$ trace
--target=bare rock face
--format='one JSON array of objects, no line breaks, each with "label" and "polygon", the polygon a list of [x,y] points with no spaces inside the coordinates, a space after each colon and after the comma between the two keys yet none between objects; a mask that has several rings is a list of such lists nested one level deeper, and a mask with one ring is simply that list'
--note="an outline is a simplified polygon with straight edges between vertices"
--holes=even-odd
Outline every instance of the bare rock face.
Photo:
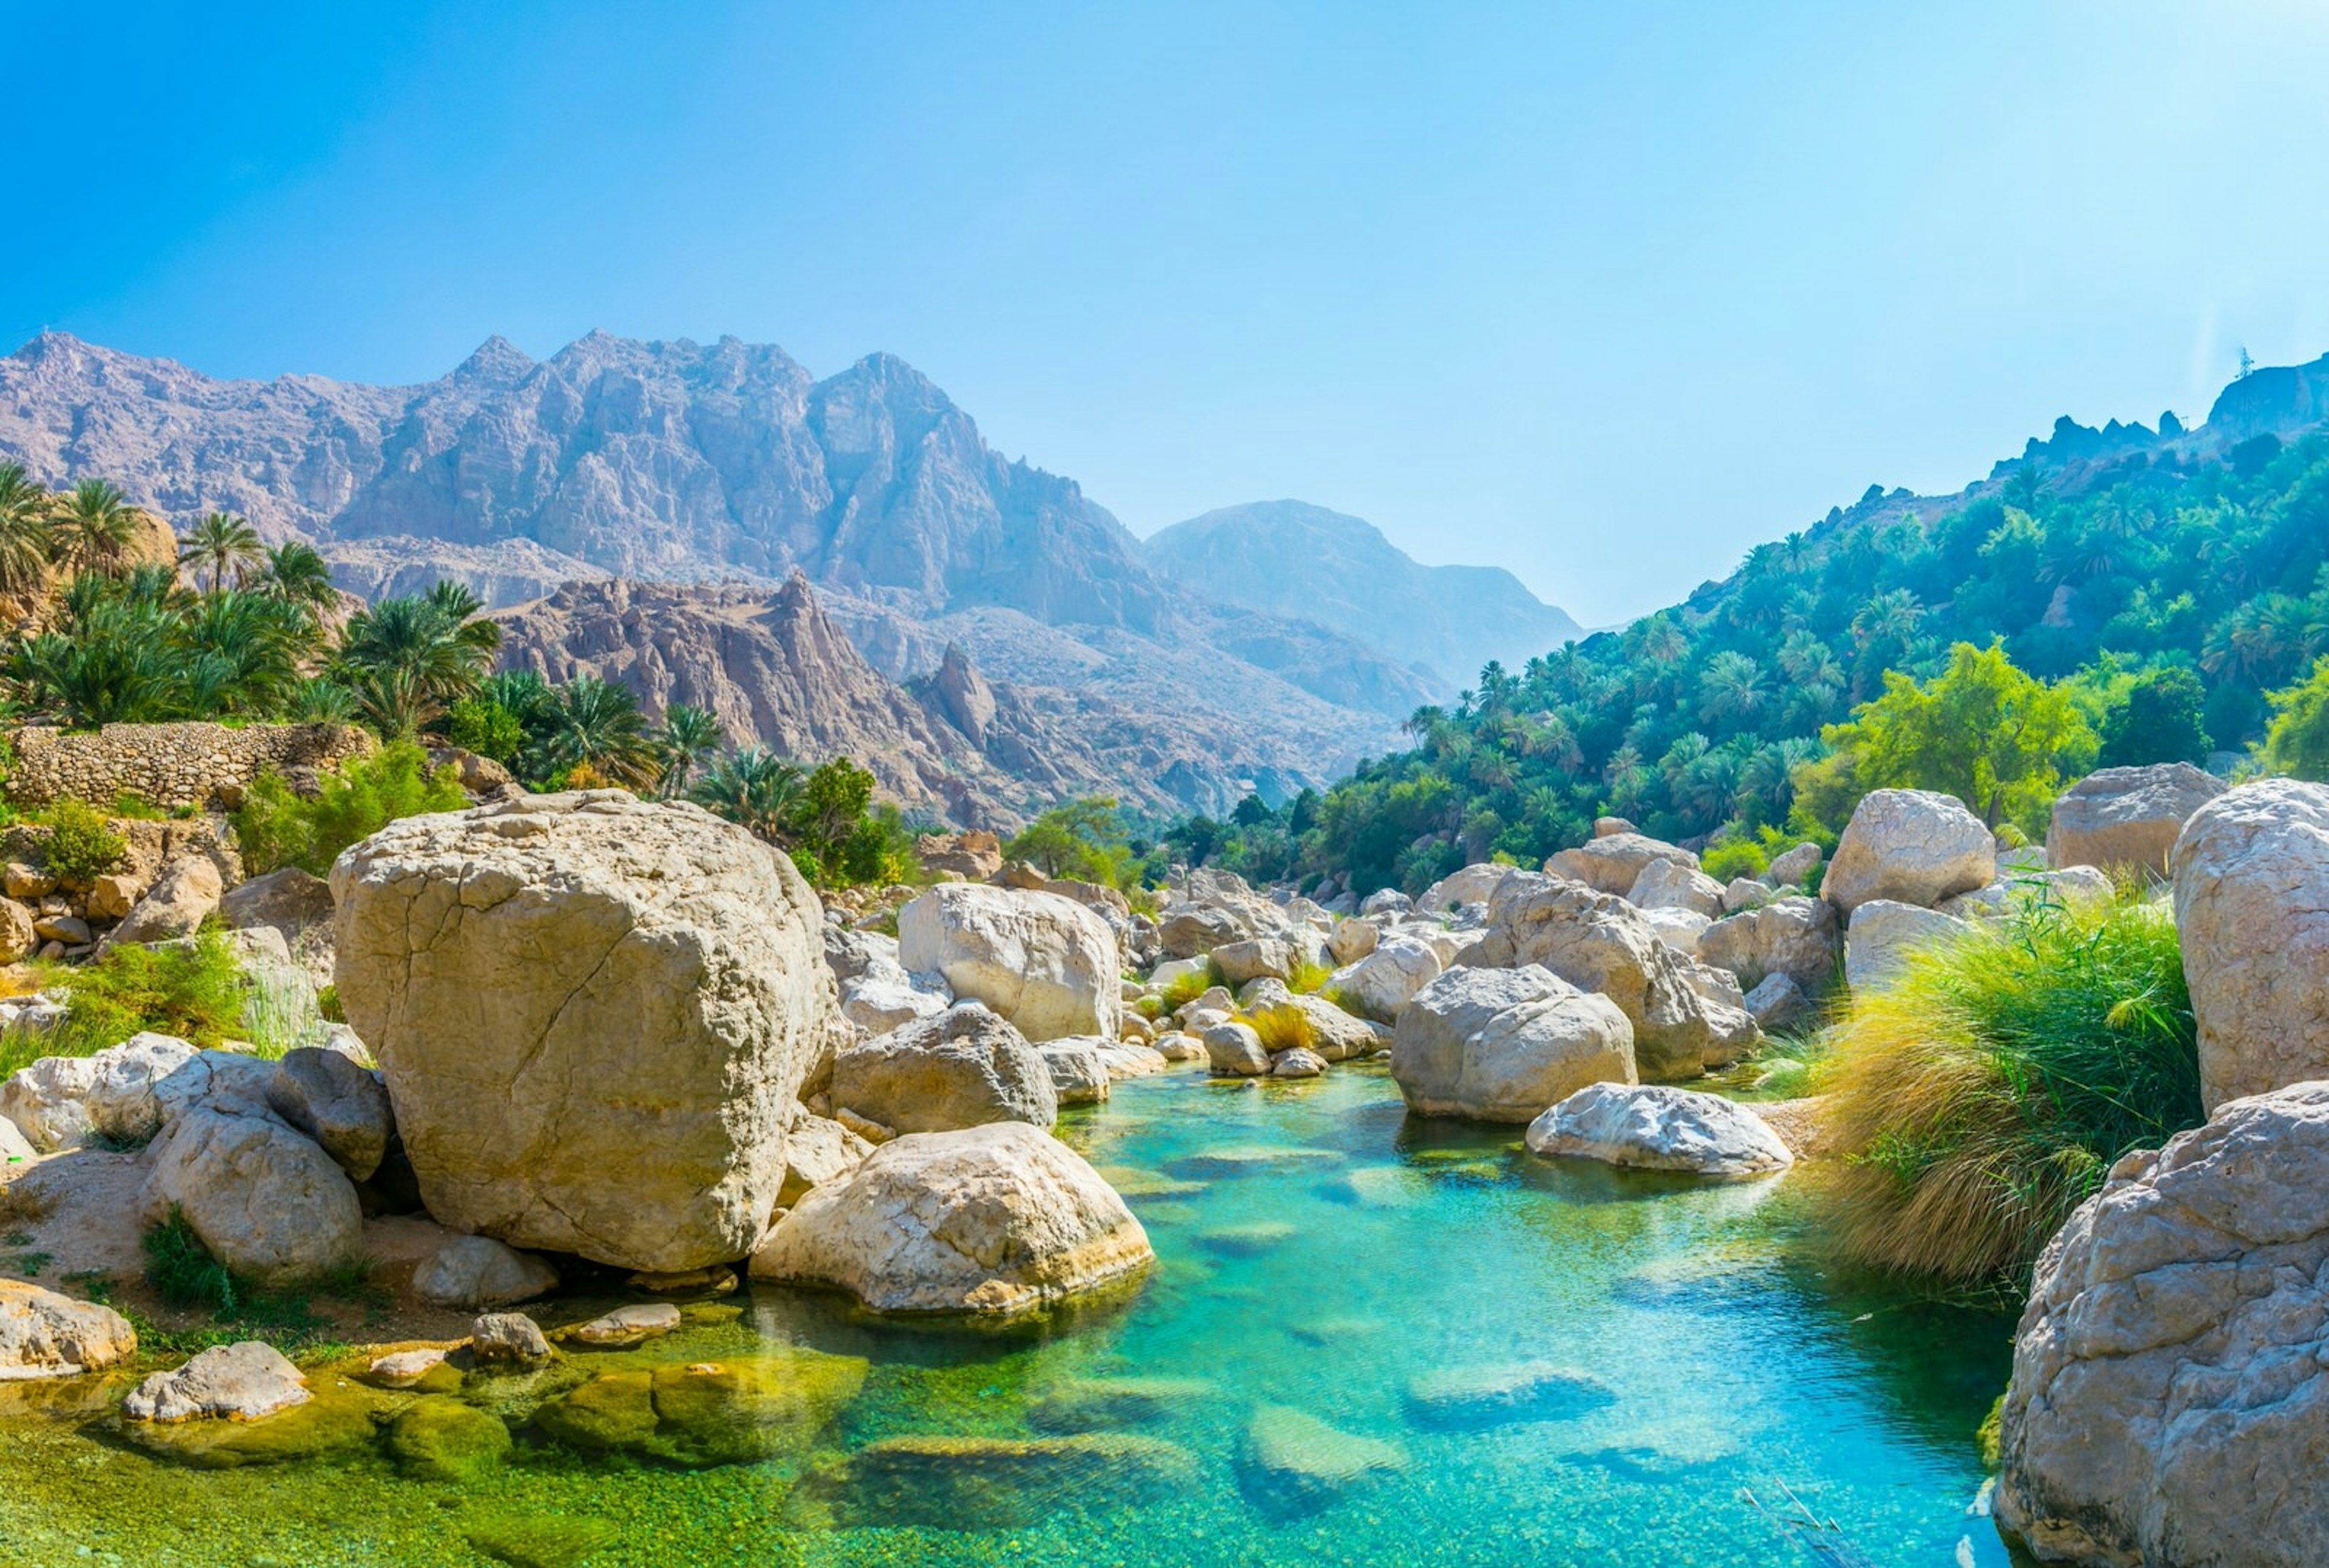
[{"label": "bare rock face", "polygon": [[1709,1065],[1734,1060],[1753,1045],[1757,1032],[1751,1017],[1704,997],[1692,985],[1693,964],[1673,951],[1630,903],[1575,882],[1535,874],[1516,874],[1500,883],[1489,906],[1487,930],[1466,960],[1495,968],[1538,964],[1579,989],[1600,992],[1619,1006],[1632,1026],[1634,1064],[1644,1082],[1665,1082],[1700,1077]]},{"label": "bare rock face", "polygon": [[1793,1153],[1754,1110],[1721,1097],[1668,1086],[1598,1082],[1580,1090],[1544,1111],[1528,1128],[1526,1146],[1539,1156],[1588,1158],[1626,1167],[1682,1172],[1721,1178],[1740,1178],[1776,1174],[1793,1165]]},{"label": "bare rock face", "polygon": [[836,1053],[829,1095],[834,1107],[900,1133],[946,1131],[1002,1120],[1015,1120],[1047,1129],[1056,1120],[1058,1103],[1051,1071],[1032,1044],[1008,1022],[978,1002],[966,1002],[868,1041],[846,1045]]},{"label": "bare rock face", "polygon": [[900,960],[910,972],[941,974],[957,997],[980,1001],[1036,1042],[1078,1034],[1116,1035],[1122,1017],[1117,940],[1101,916],[1059,894],[965,883],[937,886],[901,908],[899,916]]},{"label": "bare rock face", "polygon": [[1544,864],[1545,873],[1583,883],[1598,892],[1623,896],[1629,893],[1645,868],[1660,861],[1669,862],[1696,872],[1700,864],[1696,854],[1627,829],[1602,835],[1597,824],[1597,836],[1581,845],[1554,854]]},{"label": "bare rock face", "polygon": [[108,942],[155,942],[192,935],[220,905],[224,885],[217,864],[206,855],[191,855],[173,862],[109,935]]},{"label": "bare rock face", "polygon": [[2321,1485],[2322,1450],[2329,1427],[2329,1350],[2322,1283],[2329,1261],[2329,1082],[2313,1082],[2222,1104],[2207,1125],[2119,1160],[2104,1189],[2075,1213],[2041,1257],[2016,1338],[2013,1377],[2003,1408],[1998,1518],[2046,1562],[2164,1568],[2307,1568],[2329,1561],[2329,1491]]},{"label": "bare rock face", "polygon": [[2270,779],[2234,789],[2200,808],[2184,826],[2171,859],[2179,941],[2197,1020],[2203,1104],[2211,1110],[2227,1100],[2329,1075],[2329,788],[2287,779]]},{"label": "bare rock face", "polygon": [[910,1135],[882,1146],[847,1179],[816,1188],[779,1222],[751,1261],[753,1278],[838,1287],[876,1311],[1014,1314],[1038,1308],[1138,1274],[1155,1259],[1145,1232],[1115,1192],[1080,1157],[1045,1132],[1022,1122],[999,1122],[957,1132]]},{"label": "bare rock face", "polygon": [[137,1339],[131,1325],[118,1312],[96,1303],[80,1301],[33,1284],[0,1279],[0,1383],[73,1376],[118,1365],[136,1355]]},{"label": "bare rock face", "polygon": [[1725,886],[1691,866],[1675,861],[1655,861],[1645,866],[1625,896],[1639,909],[1672,909],[1690,912],[1711,921],[1725,911]]},{"label": "bare rock face", "polygon": [[1881,899],[1930,908],[1947,897],[1987,885],[1995,874],[1995,840],[1988,828],[1955,797],[1924,790],[1881,789],[1871,792],[1857,805],[1822,882],[1822,896],[1847,914],[1865,902]]},{"label": "bare rock face", "polygon": [[1825,901],[1793,894],[1712,922],[1696,940],[1696,956],[1704,963],[1730,971],[1745,984],[1773,975],[1785,975],[1807,995],[1826,987],[1841,956],[1841,934],[1834,906]]},{"label": "bare rock face", "polygon": [[1508,1122],[1527,1122],[1584,1085],[1608,1080],[1629,1083],[1635,1081],[1631,1024],[1607,997],[1586,994],[1536,964],[1511,969],[1458,968],[1440,976],[1420,990],[1400,1016],[1390,1059],[1391,1071],[1410,1109],[1423,1114]]},{"label": "bare rock face", "polygon": [[347,852],[334,868],[339,994],[351,1023],[379,1057],[401,1134],[430,1213],[443,1223],[527,1248],[572,1252],[620,1268],[674,1273],[748,1254],[785,1184],[787,1129],[799,1088],[844,1028],[822,948],[818,901],[786,855],[692,805],[640,802],[614,791],[525,797],[467,812],[403,819]]},{"label": "bare rock face", "polygon": [[2166,874],[2169,855],[2185,821],[2201,808],[2225,792],[2227,785],[2199,768],[2179,762],[2140,767],[2105,769],[2089,774],[2058,798],[2051,812],[2046,843],[2048,860],[2052,867],[2088,866]]},{"label": "bare rock face", "polygon": [[1846,937],[1845,978],[1853,990],[1884,987],[1899,974],[1907,956],[1933,944],[1965,936],[1973,929],[1968,921],[1940,912],[1890,900],[1872,900],[1853,910]]}]

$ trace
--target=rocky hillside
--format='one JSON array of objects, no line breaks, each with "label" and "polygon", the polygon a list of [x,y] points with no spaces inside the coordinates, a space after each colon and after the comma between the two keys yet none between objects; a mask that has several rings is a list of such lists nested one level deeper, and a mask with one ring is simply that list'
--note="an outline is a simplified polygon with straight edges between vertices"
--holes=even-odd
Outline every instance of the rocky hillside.
[{"label": "rocky hillside", "polygon": [[[498,608],[557,596],[561,584],[586,581],[744,584],[763,599],[791,571],[809,578],[876,666],[897,683],[933,679],[949,643],[960,643],[989,678],[1053,692],[1050,721],[1076,727],[1090,755],[1128,763],[1155,752],[1171,778],[1092,772],[1032,732],[1001,742],[1028,785],[1068,776],[1185,807],[1222,810],[1256,787],[1269,794],[1329,779],[1358,757],[1394,744],[1396,721],[1435,694],[1434,683],[1333,625],[1211,600],[1152,571],[1136,540],[1071,481],[1000,457],[942,392],[901,360],[877,354],[821,382],[774,346],[634,342],[595,333],[540,363],[495,338],[447,376],[411,387],[366,387],[294,375],[263,383],[223,381],[48,334],[0,362],[0,451],[51,483],[102,476],[139,503],[177,518],[219,507],[248,516],[269,539],[306,538],[324,551],[344,587],[372,598],[457,577]],[[684,651],[667,632],[638,668],[728,669],[727,645]],[[688,627],[710,634],[752,598],[712,596]],[[929,760],[901,731],[887,772],[921,778]],[[728,701],[738,713],[756,710],[754,654]],[[565,598],[594,616],[634,597],[610,590]]]},{"label": "rocky hillside", "polygon": [[1489,566],[1422,566],[1390,543],[1372,523],[1299,501],[1283,500],[1222,508],[1166,528],[1146,540],[1146,559],[1159,572],[1209,598],[1265,614],[1351,629],[1377,650],[1419,670],[1446,694],[1466,685],[1490,659],[1516,665],[1584,633],[1564,611],[1542,602],[1508,571]]}]

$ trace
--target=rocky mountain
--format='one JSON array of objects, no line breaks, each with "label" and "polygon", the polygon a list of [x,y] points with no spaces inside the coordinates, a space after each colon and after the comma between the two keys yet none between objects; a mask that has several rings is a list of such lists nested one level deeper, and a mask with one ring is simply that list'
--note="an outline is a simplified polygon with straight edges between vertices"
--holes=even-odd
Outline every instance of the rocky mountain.
[{"label": "rocky mountain", "polygon": [[[0,363],[0,451],[52,485],[100,476],[162,515],[182,518],[216,508],[247,515],[269,539],[306,538],[323,551],[344,588],[372,597],[457,577],[498,608],[551,599],[575,582],[734,583],[764,600],[788,573],[803,572],[876,666],[895,684],[937,677],[948,643],[959,643],[988,680],[1052,692],[1084,723],[1115,735],[1090,754],[1128,758],[1131,731],[1162,737],[1177,804],[1212,809],[1260,789],[1326,781],[1361,754],[1393,744],[1396,720],[1437,694],[1434,683],[1319,616],[1296,619],[1189,591],[1152,570],[1137,540],[1070,481],[993,452],[968,415],[902,360],[878,354],[821,381],[773,345],[637,342],[594,333],[539,363],[496,337],[446,376],[410,387],[358,386],[310,376],[229,382],[46,333]],[[703,671],[723,662],[707,651],[687,660],[666,636],[658,657]],[[734,606],[715,593],[702,602],[730,608],[685,623],[706,636]],[[565,598],[595,619],[621,594]],[[900,752],[898,777],[919,766]]]},{"label": "rocky mountain", "polygon": [[1145,557],[1159,572],[1210,598],[1267,615],[1350,628],[1377,650],[1412,667],[1446,694],[1466,685],[1489,659],[1516,664],[1584,633],[1564,611],[1542,602],[1508,571],[1489,566],[1423,566],[1400,550],[1367,521],[1294,499],[1222,508],[1164,529],[1146,541]]}]

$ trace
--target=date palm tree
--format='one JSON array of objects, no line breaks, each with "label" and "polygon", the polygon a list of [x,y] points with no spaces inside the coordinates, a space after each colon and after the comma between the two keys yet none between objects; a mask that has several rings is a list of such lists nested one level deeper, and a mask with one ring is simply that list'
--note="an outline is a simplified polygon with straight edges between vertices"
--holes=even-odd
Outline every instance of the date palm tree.
[{"label": "date palm tree", "polygon": [[21,464],[0,465],[0,591],[22,595],[42,582],[51,558],[52,544],[51,521],[53,501],[46,489],[30,479]]},{"label": "date palm tree", "polygon": [[363,698],[369,688],[401,718],[418,711],[412,698],[424,698],[431,715],[477,688],[500,643],[500,629],[495,623],[473,619],[483,606],[461,585],[439,581],[427,595],[388,599],[349,619],[334,661],[335,675]]},{"label": "date palm tree", "polygon": [[627,687],[590,675],[580,675],[560,690],[544,751],[557,769],[585,767],[631,789],[644,788],[655,781],[660,758],[656,740],[649,733],[636,695]]},{"label": "date palm tree", "polygon": [[201,518],[179,542],[180,558],[197,576],[206,567],[211,574],[211,593],[223,592],[227,573],[232,569],[240,581],[267,558],[267,551],[255,530],[243,519],[215,511]]},{"label": "date palm tree", "polygon": [[666,710],[658,744],[664,760],[658,790],[665,798],[674,798],[685,791],[692,775],[703,760],[719,748],[724,737],[722,727],[709,711],[685,704],[676,704]]},{"label": "date palm tree", "polygon": [[258,591],[316,612],[330,608],[337,600],[327,563],[311,546],[296,541],[269,549],[256,573],[254,588]]},{"label": "date palm tree", "polygon": [[138,516],[118,488],[103,481],[91,479],[80,482],[55,509],[52,524],[54,539],[65,560],[79,572],[108,574],[118,571],[137,532]]},{"label": "date palm tree", "polygon": [[779,842],[785,836],[788,821],[800,804],[807,778],[801,768],[758,746],[735,751],[714,762],[689,796],[718,815],[740,825],[766,841]]}]

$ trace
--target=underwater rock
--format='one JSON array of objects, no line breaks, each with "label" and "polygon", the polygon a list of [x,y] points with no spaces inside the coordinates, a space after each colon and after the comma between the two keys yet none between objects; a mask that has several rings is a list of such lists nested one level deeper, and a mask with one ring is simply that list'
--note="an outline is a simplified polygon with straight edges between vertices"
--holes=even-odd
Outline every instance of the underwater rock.
[{"label": "underwater rock", "polygon": [[1541,1361],[1492,1365],[1444,1368],[1413,1378],[1406,1390],[1406,1407],[1411,1422],[1420,1428],[1442,1431],[1473,1430],[1511,1423],[1572,1417],[1615,1403],[1608,1385],[1589,1374]]},{"label": "underwater rock", "polygon": [[1024,1440],[965,1436],[911,1436],[875,1441],[802,1483],[803,1502],[829,1509],[834,1525],[844,1526],[918,1526],[954,1530],[999,1530],[1028,1527],[1060,1509],[1131,1506],[1178,1492],[1198,1483],[1198,1466],[1188,1450],[1163,1440],[1127,1434],[1080,1433]]},{"label": "underwater rock", "polygon": [[778,1223],[750,1262],[753,1279],[839,1287],[877,1311],[1016,1314],[1136,1275],[1155,1261],[1146,1233],[1119,1197],[1081,1157],[1038,1128],[1006,1120],[959,1131],[909,1135],[882,1146],[847,1180],[816,1188]]},{"label": "underwater rock", "polygon": [[513,1445],[510,1432],[499,1419],[457,1400],[439,1395],[419,1400],[398,1415],[388,1430],[387,1448],[401,1470],[420,1479],[460,1483],[473,1480],[499,1465]]},{"label": "underwater rock", "polygon": [[598,1348],[627,1348],[674,1332],[681,1326],[682,1316],[678,1308],[668,1303],[628,1305],[565,1331],[568,1339]]},{"label": "underwater rock", "polygon": [[869,1365],[863,1359],[798,1351],[604,1374],[542,1406],[534,1413],[534,1426],[556,1441],[585,1450],[627,1452],[692,1468],[745,1463],[805,1452],[816,1437],[861,1392]]},{"label": "underwater rock", "polygon": [[137,1346],[134,1328],[122,1315],[102,1305],[78,1300],[35,1285],[0,1279],[0,1382],[70,1377],[117,1365],[134,1357]]},{"label": "underwater rock", "polygon": [[1315,1511],[1333,1504],[1357,1487],[1408,1468],[1408,1452],[1399,1444],[1345,1432],[1299,1410],[1268,1403],[1258,1408],[1247,1427],[1240,1459],[1240,1483],[1249,1499],[1264,1513],[1282,1516]]},{"label": "underwater rock", "polygon": [[1216,1385],[1201,1379],[1155,1377],[1078,1379],[1055,1385],[1038,1397],[1029,1407],[1028,1423],[1041,1431],[1058,1432],[1152,1424],[1171,1420],[1217,1397]]}]

